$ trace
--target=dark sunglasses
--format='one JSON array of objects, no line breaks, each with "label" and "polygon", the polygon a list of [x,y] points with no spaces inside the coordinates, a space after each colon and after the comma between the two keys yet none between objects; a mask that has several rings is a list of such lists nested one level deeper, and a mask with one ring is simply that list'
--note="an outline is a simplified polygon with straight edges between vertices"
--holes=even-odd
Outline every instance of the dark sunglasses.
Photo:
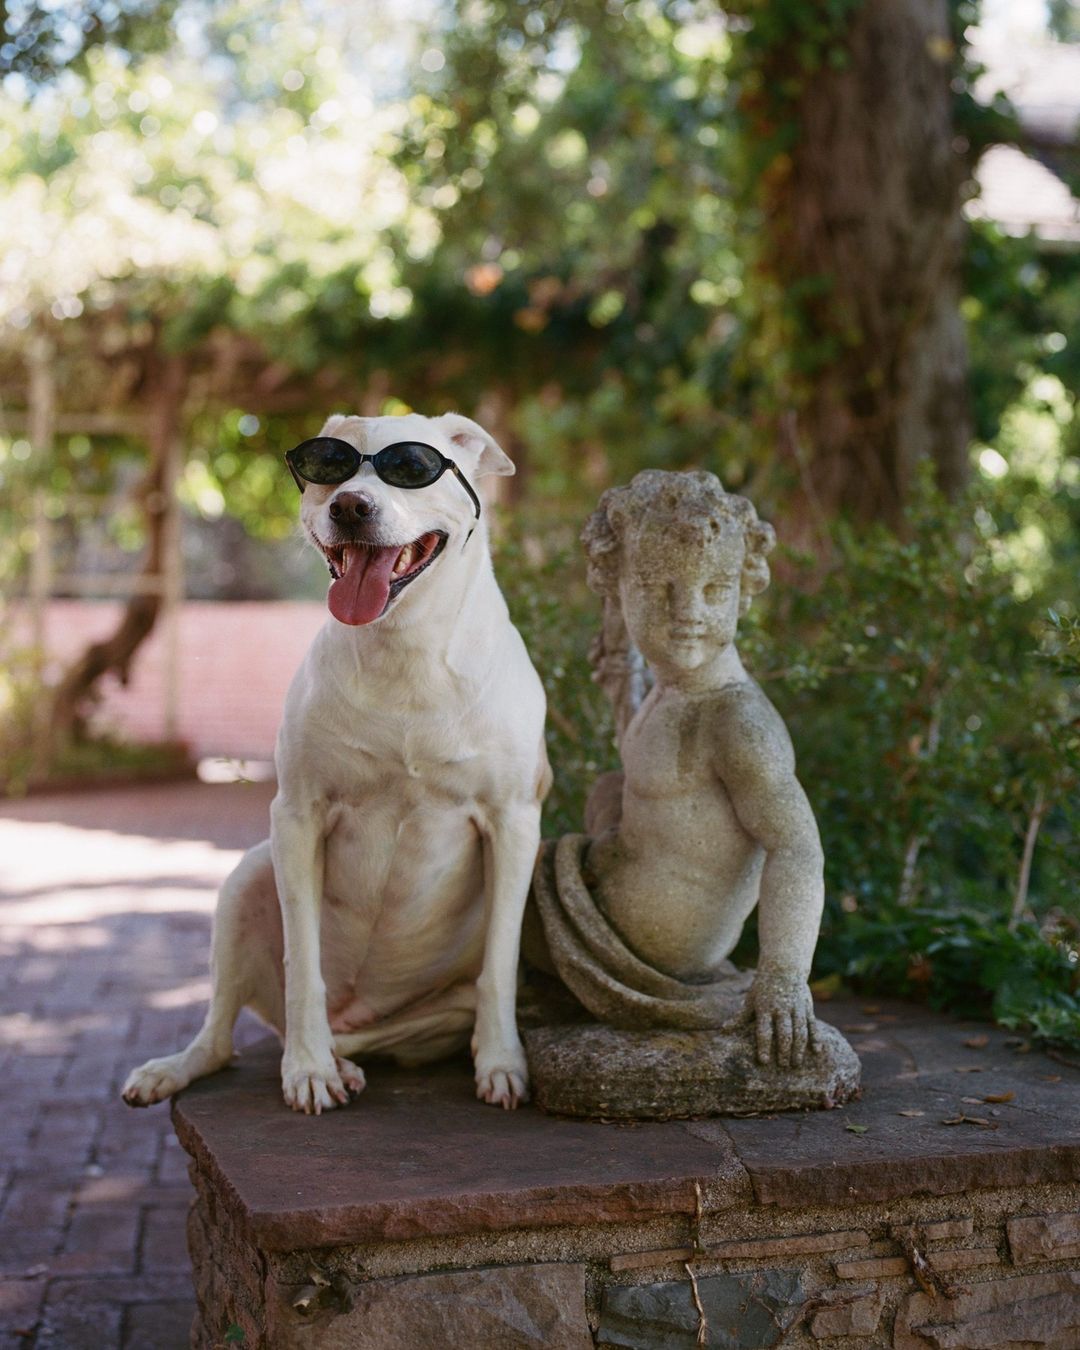
[{"label": "dark sunglasses", "polygon": [[285,454],[285,460],[301,493],[307,482],[323,486],[337,485],[350,479],[365,461],[370,461],[379,479],[391,486],[406,489],[419,489],[433,484],[449,469],[468,493],[479,519],[481,508],[479,498],[456,464],[434,447],[420,442],[406,441],[392,444],[373,454],[362,453],[349,443],[331,435],[306,440]]}]

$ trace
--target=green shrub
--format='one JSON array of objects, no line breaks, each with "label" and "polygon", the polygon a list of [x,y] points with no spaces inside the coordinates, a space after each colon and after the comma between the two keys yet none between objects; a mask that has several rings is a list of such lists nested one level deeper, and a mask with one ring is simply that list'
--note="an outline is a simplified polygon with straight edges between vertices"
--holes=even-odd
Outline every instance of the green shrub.
[{"label": "green shrub", "polygon": [[[1038,598],[1020,599],[1016,569],[987,525],[993,505],[982,491],[951,507],[925,484],[908,517],[909,533],[902,539],[879,527],[862,534],[837,530],[833,560],[821,575],[804,565],[800,585],[782,586],[744,649],[756,673],[788,721],[799,754],[800,776],[817,811],[826,849],[828,890],[850,910],[862,904],[957,906],[1009,916],[1013,907],[1075,907],[1077,809],[1073,797],[1080,773],[1077,680],[1045,658],[1064,643],[1065,628],[1048,623]],[[1039,842],[1027,890],[1022,885],[1023,847],[1036,818]]]},{"label": "green shrub", "polygon": [[587,590],[581,553],[560,537],[550,558],[530,560],[530,548],[515,542],[501,548],[499,556],[499,577],[516,625],[522,633],[544,685],[548,702],[546,740],[554,782],[544,812],[544,833],[551,837],[582,830],[586,794],[599,774],[618,765],[610,704],[592,680],[587,652],[599,617],[599,601]]}]

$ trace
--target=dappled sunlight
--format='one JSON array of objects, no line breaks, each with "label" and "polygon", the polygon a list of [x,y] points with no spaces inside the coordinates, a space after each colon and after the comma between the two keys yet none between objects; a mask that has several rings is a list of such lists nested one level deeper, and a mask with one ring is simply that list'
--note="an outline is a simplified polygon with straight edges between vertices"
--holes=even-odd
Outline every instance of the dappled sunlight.
[{"label": "dappled sunlight", "polygon": [[272,761],[253,759],[241,759],[225,756],[203,758],[198,762],[197,775],[200,782],[211,784],[225,784],[251,782],[270,782],[274,780],[275,769]]},{"label": "dappled sunlight", "polygon": [[55,1054],[74,1038],[105,1028],[110,1020],[107,1014],[86,1014],[66,1017],[62,1019],[33,1017],[30,1013],[22,1012],[0,1017],[0,1046],[14,1047],[26,1054]]},{"label": "dappled sunlight", "polygon": [[218,887],[240,858],[241,850],[224,850],[204,841],[164,840],[103,830],[88,830],[57,822],[0,820],[0,855],[4,862],[0,883],[0,932],[12,925],[88,923],[106,916],[130,912],[158,914],[178,910],[212,913]]},{"label": "dappled sunlight", "polygon": [[[0,930],[9,925],[29,925],[40,924],[69,925],[132,913],[160,915],[184,910],[211,915],[216,903],[216,890],[210,886],[204,889],[187,889],[177,886],[158,887],[152,879],[142,884],[119,887],[112,886],[96,892],[60,891],[23,902],[7,901],[0,903]],[[44,944],[59,950],[65,945],[62,937]],[[28,935],[27,940],[36,943],[34,935]]]},{"label": "dappled sunlight", "polygon": [[[181,1044],[197,1024],[211,990],[207,973],[212,915],[220,885],[244,852],[220,844],[256,835],[265,805],[262,795],[233,799],[226,789],[179,783],[173,788],[29,799],[0,808],[0,962],[18,980],[17,1012],[9,1003],[0,1022],[0,1044],[37,1057],[101,1052],[93,1047],[132,1033],[134,1047],[123,1055],[126,1064]],[[205,829],[207,838],[177,838],[171,833],[196,834]]]},{"label": "dappled sunlight", "polygon": [[[21,935],[22,944],[40,952],[54,952],[61,957],[70,957],[79,952],[105,949],[112,939],[104,927],[86,924],[75,928],[66,926],[42,927]],[[0,950],[0,955],[14,955],[15,948],[6,943]],[[0,908],[0,926],[8,911]]]},{"label": "dappled sunlight", "polygon": [[[0,1046],[45,1065],[51,1058],[87,1055],[91,1081],[100,1071],[102,1048],[130,1035],[136,1038],[109,1073],[113,1091],[132,1064],[154,1053],[178,1048],[196,1025],[209,994],[207,970],[211,921],[219,886],[243,851],[218,847],[207,840],[160,838],[95,827],[95,801],[98,820],[116,826],[128,799],[107,794],[93,799],[54,799],[53,808],[86,821],[78,825],[56,820],[0,818],[0,961],[17,976],[20,1008],[0,1017]],[[181,820],[180,810],[164,810],[165,820]],[[49,810],[50,802],[32,802],[35,813]],[[70,1091],[81,1080],[73,1064]]]},{"label": "dappled sunlight", "polygon": [[148,1006],[155,1009],[168,1010],[186,1007],[192,1004],[204,1004],[208,1002],[211,992],[211,983],[209,977],[190,981],[152,994],[145,1000]]}]

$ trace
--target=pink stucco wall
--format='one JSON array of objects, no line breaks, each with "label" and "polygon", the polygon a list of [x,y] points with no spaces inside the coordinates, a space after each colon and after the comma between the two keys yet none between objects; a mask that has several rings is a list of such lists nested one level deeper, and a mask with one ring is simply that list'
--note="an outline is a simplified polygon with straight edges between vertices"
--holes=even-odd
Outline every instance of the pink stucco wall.
[{"label": "pink stucco wall", "polygon": [[[285,693],[307,647],[327,615],[323,604],[306,602],[184,602],[180,613],[178,734],[197,757],[271,758]],[[160,623],[136,655],[130,684],[126,688],[109,678],[97,721],[135,741],[161,740],[165,734],[165,646]],[[117,624],[122,605],[108,601],[51,600],[46,619],[46,647],[56,665],[74,656],[90,641],[106,636]]]}]

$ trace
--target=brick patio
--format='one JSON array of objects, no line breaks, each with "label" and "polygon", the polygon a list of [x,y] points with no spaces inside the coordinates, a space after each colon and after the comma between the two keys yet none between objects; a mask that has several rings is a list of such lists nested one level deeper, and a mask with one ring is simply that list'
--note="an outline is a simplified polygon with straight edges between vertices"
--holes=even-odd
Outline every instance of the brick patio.
[{"label": "brick patio", "polygon": [[[119,1087],[133,1063],[181,1046],[201,1022],[208,990],[206,969],[211,918],[217,887],[244,849],[267,833],[271,786],[185,784],[49,797],[0,804],[0,1046],[3,1109],[0,1113],[0,1350],[54,1347],[60,1350],[186,1350],[194,1307],[184,1225],[193,1190],[164,1106],[136,1113],[119,1102]],[[238,1045],[266,1034],[251,1018],[238,1027]]]}]

